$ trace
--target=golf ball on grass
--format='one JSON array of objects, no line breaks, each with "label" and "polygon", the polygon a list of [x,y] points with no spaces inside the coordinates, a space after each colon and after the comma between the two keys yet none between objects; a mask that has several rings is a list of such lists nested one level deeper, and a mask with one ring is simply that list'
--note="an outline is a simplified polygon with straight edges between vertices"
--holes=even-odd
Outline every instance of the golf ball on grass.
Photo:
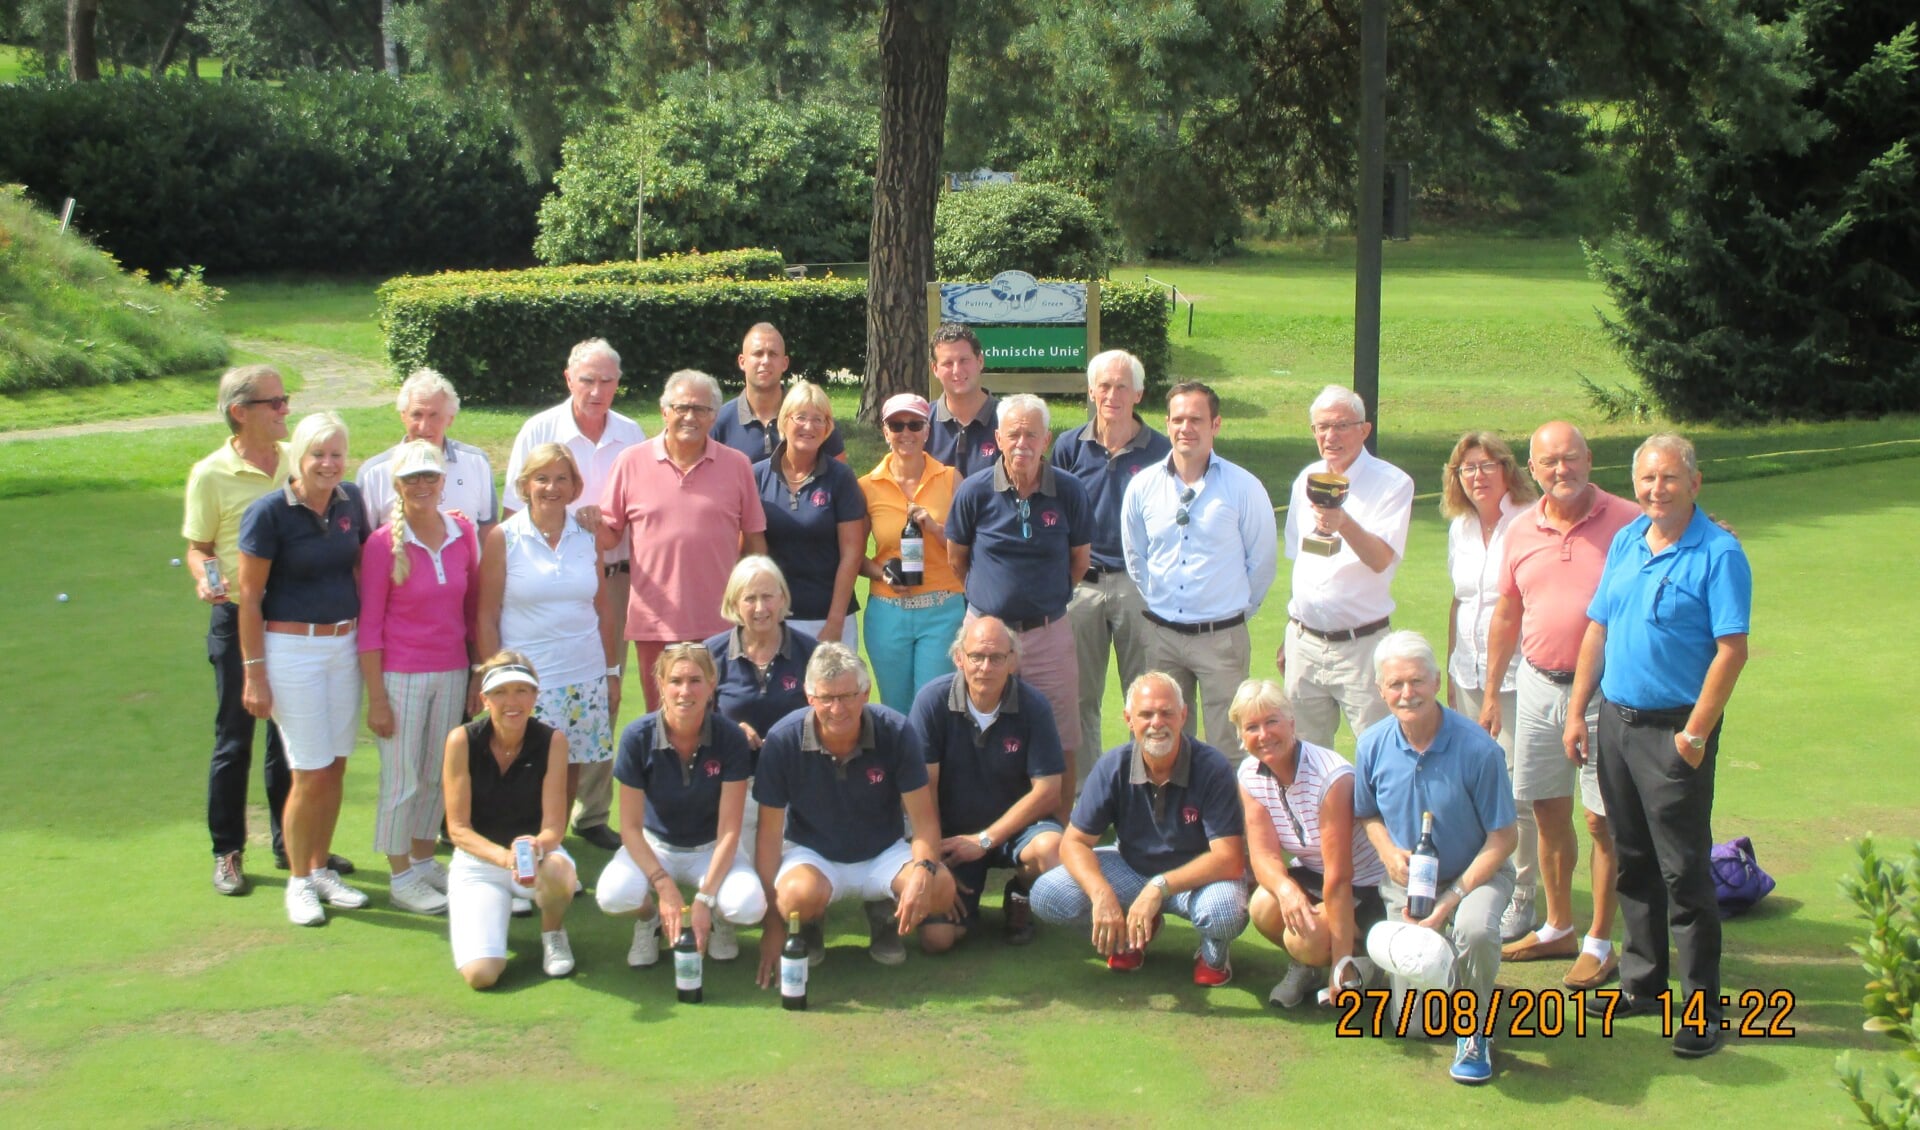
[{"label": "golf ball on grass", "polygon": [[69,601],[69,595],[63,592],[57,595],[58,602],[65,603]]}]

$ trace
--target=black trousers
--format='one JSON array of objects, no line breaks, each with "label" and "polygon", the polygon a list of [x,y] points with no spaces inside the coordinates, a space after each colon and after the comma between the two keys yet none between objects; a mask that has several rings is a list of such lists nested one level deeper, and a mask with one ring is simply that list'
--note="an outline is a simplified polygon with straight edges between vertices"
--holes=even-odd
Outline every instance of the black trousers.
[{"label": "black trousers", "polygon": [[1668,989],[1670,932],[1678,960],[1682,994],[1673,1005],[1677,1016],[1692,993],[1701,993],[1708,1017],[1716,1024],[1719,1018],[1721,927],[1711,867],[1711,816],[1720,725],[1708,736],[1700,767],[1690,768],[1674,748],[1679,725],[1628,725],[1618,708],[1608,702],[1600,709],[1597,739],[1598,776],[1618,859],[1617,894],[1627,935],[1620,963],[1621,987],[1635,997],[1650,998]]},{"label": "black trousers", "polygon": [[[243,706],[244,666],[237,634],[237,605],[231,601],[211,607],[207,644],[208,659],[213,669],[216,697],[214,744],[209,767],[207,819],[215,856],[245,849],[246,841],[246,799],[253,754],[256,720]],[[292,780],[278,726],[268,721],[263,773],[274,855],[284,855],[281,819]]]}]

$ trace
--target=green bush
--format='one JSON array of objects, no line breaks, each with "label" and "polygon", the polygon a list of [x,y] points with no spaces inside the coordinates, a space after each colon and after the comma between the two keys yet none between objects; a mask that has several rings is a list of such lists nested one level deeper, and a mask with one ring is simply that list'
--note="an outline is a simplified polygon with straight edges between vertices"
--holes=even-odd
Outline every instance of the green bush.
[{"label": "green bush", "polygon": [[1864,1072],[1842,1055],[1838,1065],[1844,1087],[1867,1125],[1886,1130],[1907,1130],[1920,1126],[1920,1026],[1914,1010],[1920,1005],[1920,843],[1912,844],[1907,858],[1884,858],[1869,837],[1856,846],[1860,861],[1854,873],[1842,879],[1842,890],[1870,925],[1864,940],[1850,944],[1869,976],[1863,1001],[1866,1030],[1888,1036],[1900,1046],[1905,1074],[1890,1068],[1883,1074],[1880,1094],[1870,1094]]},{"label": "green bush", "polygon": [[627,115],[594,125],[565,141],[555,191],[540,205],[535,254],[545,263],[595,262],[632,256],[641,172],[645,171],[645,253],[745,246],[774,247],[794,261],[853,261],[867,258],[877,119],[826,104],[793,105],[740,99],[686,100],[669,97],[645,114]]},{"label": "green bush", "polygon": [[1022,270],[1034,275],[1074,279],[1096,278],[1105,274],[1112,258],[1113,236],[1097,208],[1087,198],[1055,185],[1018,183],[986,186],[941,196],[936,212],[934,255],[936,272],[945,280],[966,277],[986,279],[1004,270]]},{"label": "green bush", "polygon": [[[745,276],[766,260],[769,252],[733,252],[673,260],[667,272],[696,282],[642,277],[649,263],[399,278],[382,285],[378,295],[390,364],[397,375],[426,364],[446,373],[474,403],[531,403],[553,398],[566,353],[576,341],[595,336],[606,337],[624,357],[623,395],[644,402],[672,370],[692,366],[729,382],[737,379],[736,361],[741,333],[755,322],[770,321],[780,327],[797,370],[818,378],[833,370],[865,371],[866,283],[860,280],[821,279],[760,281],[703,274],[715,262]],[[1102,347],[1128,349],[1141,357],[1155,386],[1165,384],[1171,354],[1168,336],[1169,300],[1163,290],[1144,283],[1107,283],[1102,286]]]},{"label": "green bush", "polygon": [[507,118],[497,109],[452,105],[380,75],[307,75],[281,85],[239,81],[212,83],[172,78],[71,83],[39,80],[0,86],[0,176],[24,183],[35,199],[51,208],[70,195],[79,201],[78,225],[121,260],[153,272],[195,263],[217,272],[284,270],[363,271],[441,265],[500,265],[526,262],[539,194],[513,159]]},{"label": "green bush", "polygon": [[217,367],[227,360],[224,338],[209,311],[221,292],[205,284],[197,270],[175,271],[171,284],[152,285],[139,276],[123,273],[113,259],[71,232],[62,236],[55,219],[26,202],[17,186],[0,189],[0,391],[110,383]]}]

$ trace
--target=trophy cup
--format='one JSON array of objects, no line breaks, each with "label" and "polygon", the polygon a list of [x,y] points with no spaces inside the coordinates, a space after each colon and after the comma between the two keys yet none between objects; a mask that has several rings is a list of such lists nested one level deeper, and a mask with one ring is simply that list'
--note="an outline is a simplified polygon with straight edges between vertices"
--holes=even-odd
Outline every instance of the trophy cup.
[{"label": "trophy cup", "polygon": [[[1349,480],[1344,476],[1330,472],[1321,472],[1308,475],[1306,494],[1311,503],[1322,508],[1341,508],[1349,489]],[[1337,535],[1319,530],[1317,523],[1315,531],[1302,537],[1300,546],[1302,551],[1325,557],[1337,555],[1343,547],[1343,541]]]}]

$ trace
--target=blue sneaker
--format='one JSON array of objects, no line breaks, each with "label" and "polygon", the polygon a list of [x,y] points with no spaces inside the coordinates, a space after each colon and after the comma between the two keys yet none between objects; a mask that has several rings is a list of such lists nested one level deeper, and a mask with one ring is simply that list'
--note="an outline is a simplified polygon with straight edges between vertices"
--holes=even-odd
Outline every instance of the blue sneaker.
[{"label": "blue sneaker", "polygon": [[1449,1073],[1452,1079],[1462,1084],[1477,1085],[1490,1081],[1493,1073],[1491,1039],[1476,1035],[1457,1039],[1456,1056]]}]

